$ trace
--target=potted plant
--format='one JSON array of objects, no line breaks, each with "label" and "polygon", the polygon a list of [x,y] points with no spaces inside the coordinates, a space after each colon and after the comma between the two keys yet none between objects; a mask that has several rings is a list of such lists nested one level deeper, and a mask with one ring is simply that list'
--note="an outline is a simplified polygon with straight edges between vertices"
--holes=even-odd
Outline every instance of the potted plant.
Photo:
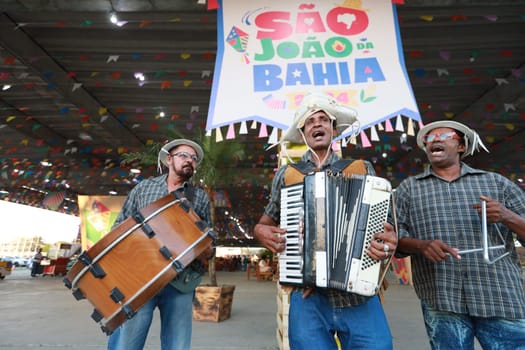
[{"label": "potted plant", "polygon": [[[193,181],[198,181],[198,185],[204,188],[210,199],[210,207],[212,223],[214,223],[216,217],[214,199],[214,194],[216,186],[220,179],[228,178],[231,167],[224,167],[224,164],[233,164],[244,157],[244,144],[234,140],[217,143],[201,133],[192,139],[200,145],[204,152],[204,157],[193,177]],[[215,263],[215,251],[209,262],[208,271],[210,279],[210,284],[198,286],[195,292],[193,314],[194,320],[220,322],[230,317],[235,285],[219,285],[217,281]],[[157,164],[157,156],[164,143],[156,143],[142,151],[124,154],[122,159],[126,162],[133,162],[137,161],[144,165]],[[171,135],[167,135],[169,139],[185,138],[173,130]]]}]

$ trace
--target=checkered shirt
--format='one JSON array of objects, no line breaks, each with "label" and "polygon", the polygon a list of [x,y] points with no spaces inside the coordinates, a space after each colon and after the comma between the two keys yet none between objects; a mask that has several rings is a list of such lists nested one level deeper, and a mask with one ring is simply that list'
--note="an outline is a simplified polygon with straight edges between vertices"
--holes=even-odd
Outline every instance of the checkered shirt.
[{"label": "checkered shirt", "polygon": [[[114,227],[143,208],[155,201],[167,195],[168,195],[167,174],[143,180],[130,191],[116,220],[113,226]],[[194,187],[195,191],[192,201],[192,206],[196,214],[212,228],[210,209],[210,204],[209,199],[205,191],[198,187]],[[183,194],[185,189],[190,186],[186,181],[182,186],[175,190]]]},{"label": "checkered shirt", "polygon": [[[429,168],[421,174],[405,179],[395,191],[399,238],[410,237],[425,240],[438,239],[460,250],[482,248],[481,219],[473,205],[480,202],[480,194],[498,201],[517,214],[525,217],[525,192],[512,182],[499,174],[471,168],[462,162],[460,177],[450,182],[440,178]],[[525,296],[522,272],[514,245],[512,232],[502,224],[497,224],[500,230],[506,246],[505,250],[512,253],[491,265],[484,262],[482,252],[463,254],[461,260],[450,258],[443,262],[433,263],[418,253],[412,257],[414,287],[419,298],[429,304],[435,309],[481,317],[501,317],[515,319],[525,319]],[[502,244],[496,229],[496,224],[488,224],[488,234],[489,246]],[[490,251],[491,259],[505,251],[499,249]],[[398,251],[398,256],[404,255]]]}]

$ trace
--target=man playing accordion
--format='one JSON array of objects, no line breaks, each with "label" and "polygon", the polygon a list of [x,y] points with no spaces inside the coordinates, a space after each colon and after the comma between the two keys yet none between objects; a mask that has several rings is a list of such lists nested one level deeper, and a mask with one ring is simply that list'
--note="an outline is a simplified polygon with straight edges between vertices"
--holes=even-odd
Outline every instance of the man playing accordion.
[{"label": "man playing accordion", "polygon": [[[306,287],[294,287],[290,297],[289,326],[288,330],[291,349],[336,349],[335,332],[343,349],[392,349],[392,337],[384,311],[377,295],[369,297],[330,288]],[[312,93],[305,96],[295,115],[293,123],[283,137],[283,141],[306,144],[307,150],[299,163],[303,174],[331,170],[334,165],[340,164],[340,158],[332,149],[332,142],[339,132],[351,127],[358,120],[356,111],[340,104],[332,97],[323,93]],[[277,172],[273,180],[271,197],[260,220],[254,229],[254,235],[263,245],[274,253],[284,252],[285,246],[284,230],[279,227],[281,207],[280,199],[282,187],[288,184],[286,171],[290,166],[284,165]],[[383,232],[377,232],[371,242],[367,253],[372,260],[385,260],[396,250],[397,238],[393,226],[386,221],[383,225]],[[348,162],[344,172],[374,175],[374,169],[368,161]]]}]

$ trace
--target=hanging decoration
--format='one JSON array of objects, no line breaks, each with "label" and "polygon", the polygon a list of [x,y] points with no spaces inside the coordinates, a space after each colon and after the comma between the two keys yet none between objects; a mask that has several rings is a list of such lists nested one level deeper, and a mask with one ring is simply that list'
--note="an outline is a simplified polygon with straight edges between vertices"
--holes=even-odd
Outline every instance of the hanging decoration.
[{"label": "hanging decoration", "polygon": [[[270,126],[286,130],[292,122],[294,112],[307,92],[320,90],[332,95],[341,102],[358,110],[361,130],[365,130],[377,123],[402,116],[422,121],[405,70],[395,6],[389,1],[342,2],[342,4],[318,3],[308,6],[297,0],[277,3],[265,0],[247,2],[240,0],[222,0],[218,10],[218,49],[206,129],[211,129],[251,119]],[[247,78],[240,81],[230,78],[239,75]],[[267,133],[261,128],[260,137],[267,137]],[[423,52],[414,52],[415,56]]]}]

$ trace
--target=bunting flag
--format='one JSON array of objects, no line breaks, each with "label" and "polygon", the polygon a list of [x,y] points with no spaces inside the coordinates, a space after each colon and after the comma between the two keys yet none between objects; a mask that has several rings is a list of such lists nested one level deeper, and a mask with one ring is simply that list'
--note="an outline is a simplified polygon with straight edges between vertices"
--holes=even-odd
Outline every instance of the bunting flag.
[{"label": "bunting flag", "polygon": [[243,121],[241,124],[239,132],[239,134],[243,135],[244,134],[248,134],[247,124],[246,121]]},{"label": "bunting flag", "polygon": [[277,144],[278,142],[278,128],[273,128],[273,129],[269,137],[268,142],[270,144]]},{"label": "bunting flag", "polygon": [[396,125],[395,130],[397,131],[404,132],[404,128],[401,116],[399,114],[396,119]]},{"label": "bunting flag", "polygon": [[223,141],[223,138],[222,133],[220,128],[217,128],[216,131],[216,135],[215,142],[217,142],[218,143]]},{"label": "bunting flag", "polygon": [[371,144],[365,132],[363,131],[361,131],[360,135],[361,139],[361,143],[363,148],[367,148],[371,147]]},{"label": "bunting flag", "polygon": [[235,138],[235,131],[234,124],[230,124],[228,128],[226,139],[230,140]]},{"label": "bunting flag", "polygon": [[261,124],[258,137],[261,138],[269,137],[268,136],[267,127],[265,123]]},{"label": "bunting flag", "polygon": [[380,141],[379,136],[378,134],[375,126],[372,126],[371,129],[371,140],[374,141]]},{"label": "bunting flag", "polygon": [[61,191],[59,192],[49,192],[44,198],[42,203],[43,207],[52,210],[57,210],[65,199],[65,192]]},{"label": "bunting flag", "polygon": [[407,134],[410,136],[415,136],[414,126],[413,124],[413,120],[411,119],[409,119],[407,129]]},{"label": "bunting flag", "polygon": [[389,119],[387,119],[385,125],[385,131],[388,132],[393,132],[394,130],[391,123]]},{"label": "bunting flag", "polygon": [[[206,128],[208,130],[247,120],[254,120],[264,125],[286,129],[292,124],[294,112],[301,102],[303,96],[311,91],[320,91],[330,94],[343,104],[351,106],[358,111],[361,132],[378,123],[400,116],[422,121],[406,72],[395,7],[390,0],[372,0],[333,2],[318,2],[306,5],[303,1],[295,0],[277,2],[269,0],[223,0],[218,9],[217,37],[218,47]],[[241,80],[231,78],[242,75]]]}]

